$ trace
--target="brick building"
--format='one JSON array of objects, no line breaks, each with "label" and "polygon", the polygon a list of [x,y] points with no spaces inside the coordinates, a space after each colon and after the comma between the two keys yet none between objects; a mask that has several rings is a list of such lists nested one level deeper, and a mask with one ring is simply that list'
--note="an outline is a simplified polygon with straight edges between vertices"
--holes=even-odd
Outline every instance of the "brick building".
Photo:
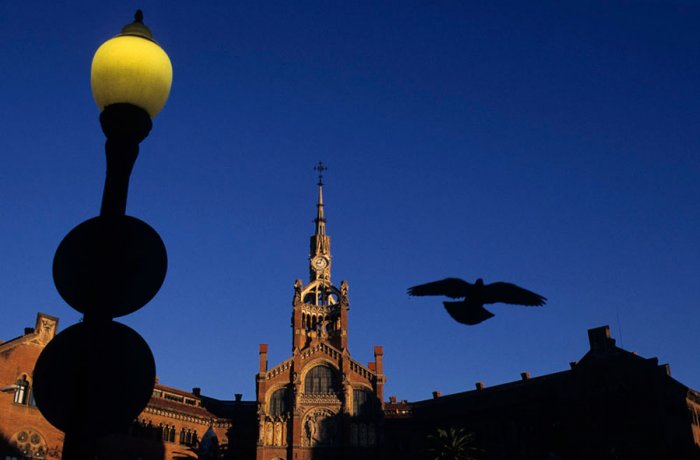
[{"label": "brick building", "polygon": [[288,459],[302,460],[315,459],[355,458],[362,459],[375,458],[381,430],[384,376],[382,347],[378,346],[374,349],[375,360],[366,367],[351,358],[348,348],[348,282],[342,281],[339,288],[331,283],[331,259],[330,238],[326,233],[323,199],[323,185],[320,181],[314,234],[311,238],[309,263],[310,281],[305,285],[299,278],[294,285],[292,324],[292,357],[268,370],[266,343],[260,345],[260,368],[256,380],[258,420],[257,460]]},{"label": "brick building", "polygon": [[[18,455],[31,458],[60,458],[63,441],[63,433],[57,430],[46,421],[35,406],[32,389],[32,376],[34,365],[39,355],[48,342],[57,334],[58,318],[39,313],[34,328],[25,328],[23,335],[0,343],[0,455],[16,454],[17,458],[22,458]],[[14,450],[9,449],[10,445],[18,447]],[[0,456],[3,460],[6,456]]]},{"label": "brick building", "polygon": [[[26,458],[61,458],[63,434],[44,419],[34,403],[32,384],[32,373],[36,360],[46,344],[55,336],[58,324],[57,318],[39,312],[34,328],[26,328],[22,336],[0,343],[0,459],[7,460]],[[135,458],[149,459],[176,458],[190,453],[201,445],[204,438],[226,441],[231,424],[230,419],[222,419],[205,408],[197,388],[189,392],[156,384],[148,406],[132,424],[128,433],[115,435],[103,441],[105,454],[102,458],[116,459]]]},{"label": "brick building", "polygon": [[[534,378],[525,372],[519,381],[489,387],[478,381],[472,391],[442,396],[437,390],[431,400],[410,402],[391,397],[384,401],[383,349],[377,345],[374,350],[375,361],[364,366],[351,358],[348,349],[348,282],[342,281],[338,287],[331,282],[331,251],[324,213],[323,186],[319,183],[317,210],[309,257],[309,282],[295,281],[292,299],[292,352],[290,358],[269,368],[266,343],[260,345],[255,401],[243,401],[239,394],[231,402],[207,397],[197,388],[187,391],[156,384],[149,403],[127,431],[101,440],[100,459],[171,460],[192,458],[209,459],[303,460],[344,459],[424,459],[427,438],[438,428],[463,428],[474,435],[483,459],[670,459],[700,459],[700,394],[671,378],[668,365],[659,365],[655,358],[645,359],[616,346],[607,327],[589,330],[590,351],[567,370]],[[0,460],[61,458],[63,434],[48,423],[33,404],[31,372],[42,349],[56,334],[59,319],[39,312],[34,328],[26,328],[22,336],[0,343]]]}]

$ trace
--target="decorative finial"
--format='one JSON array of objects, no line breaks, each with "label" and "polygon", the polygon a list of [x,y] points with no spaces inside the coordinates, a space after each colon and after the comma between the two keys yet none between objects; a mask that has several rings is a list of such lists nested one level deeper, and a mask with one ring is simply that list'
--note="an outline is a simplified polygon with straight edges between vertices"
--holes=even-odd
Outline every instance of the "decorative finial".
[{"label": "decorative finial", "polygon": [[323,174],[328,168],[324,165],[322,161],[319,161],[319,162],[314,168],[315,171],[318,171],[319,175],[319,180],[318,185],[321,186],[323,185]]},{"label": "decorative finial", "polygon": [[143,23],[144,16],[142,10],[138,8],[134,15],[134,21],[126,25],[122,28],[121,35],[139,36],[153,41],[152,37],[152,33],[148,27]]}]

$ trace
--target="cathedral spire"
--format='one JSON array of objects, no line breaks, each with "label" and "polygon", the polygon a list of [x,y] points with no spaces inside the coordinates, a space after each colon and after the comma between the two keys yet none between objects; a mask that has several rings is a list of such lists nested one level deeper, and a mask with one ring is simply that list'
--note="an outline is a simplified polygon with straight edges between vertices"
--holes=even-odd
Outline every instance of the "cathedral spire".
[{"label": "cathedral spire", "polygon": [[313,169],[319,172],[319,180],[317,184],[319,188],[318,193],[317,211],[317,215],[315,220],[316,230],[315,235],[325,235],[325,221],[323,199],[323,172],[327,170],[327,167],[320,161]]},{"label": "cathedral spire", "polygon": [[318,180],[318,191],[317,214],[315,220],[315,234],[311,237],[310,246],[310,277],[311,281],[321,279],[330,281],[330,264],[331,260],[330,247],[330,239],[326,234],[326,230],[325,226],[326,222],[324,211],[323,196],[323,174],[328,168],[320,161],[313,169],[319,173]]}]

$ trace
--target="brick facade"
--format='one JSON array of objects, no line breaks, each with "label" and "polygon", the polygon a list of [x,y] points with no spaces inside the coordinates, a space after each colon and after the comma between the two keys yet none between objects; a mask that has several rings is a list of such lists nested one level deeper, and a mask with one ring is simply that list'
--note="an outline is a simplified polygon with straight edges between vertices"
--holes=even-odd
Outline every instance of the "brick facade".
[{"label": "brick facade", "polygon": [[[58,325],[58,318],[39,313],[34,328],[26,328],[23,335],[0,344],[0,454],[20,457],[20,455],[31,457],[44,456],[38,458],[59,458],[63,443],[63,433],[56,429],[45,420],[34,404],[32,392],[32,374],[35,362],[46,344],[55,336]],[[18,447],[14,450],[10,449],[10,445]]]}]

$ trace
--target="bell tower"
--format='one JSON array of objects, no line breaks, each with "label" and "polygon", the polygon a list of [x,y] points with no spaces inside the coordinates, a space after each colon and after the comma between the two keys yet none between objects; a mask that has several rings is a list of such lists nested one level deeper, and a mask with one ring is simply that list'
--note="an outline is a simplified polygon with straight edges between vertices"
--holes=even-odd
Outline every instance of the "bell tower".
[{"label": "bell tower", "polygon": [[310,267],[310,281],[322,279],[330,281],[331,266],[330,243],[330,237],[326,235],[325,223],[326,224],[323,201],[323,172],[328,169],[321,162],[313,169],[319,172],[318,191],[317,214],[314,220],[315,224],[315,233],[310,239],[310,254],[309,259]]},{"label": "bell tower", "polygon": [[322,458],[362,459],[375,457],[381,442],[383,416],[382,407],[384,382],[382,347],[375,347],[375,361],[364,366],[351,358],[348,348],[348,283],[343,280],[338,288],[332,283],[330,238],[326,233],[326,223],[323,196],[323,174],[326,168],[320,161],[315,168],[319,175],[314,234],[310,237],[310,248],[308,260],[309,280],[306,284],[300,279],[295,280],[292,304],[292,357],[271,368],[267,367],[268,345],[260,344],[260,368],[256,378],[259,427],[256,460],[312,460]]},{"label": "bell tower", "polygon": [[296,280],[292,319],[293,335],[292,351],[301,351],[314,343],[323,341],[343,352],[347,347],[347,313],[349,306],[347,282],[342,281],[339,289],[331,283],[331,261],[330,238],[326,233],[326,223],[323,200],[323,173],[327,168],[320,162],[314,169],[319,172],[317,209],[315,221],[315,232],[310,239],[309,272],[309,283],[304,286],[301,280]]}]

